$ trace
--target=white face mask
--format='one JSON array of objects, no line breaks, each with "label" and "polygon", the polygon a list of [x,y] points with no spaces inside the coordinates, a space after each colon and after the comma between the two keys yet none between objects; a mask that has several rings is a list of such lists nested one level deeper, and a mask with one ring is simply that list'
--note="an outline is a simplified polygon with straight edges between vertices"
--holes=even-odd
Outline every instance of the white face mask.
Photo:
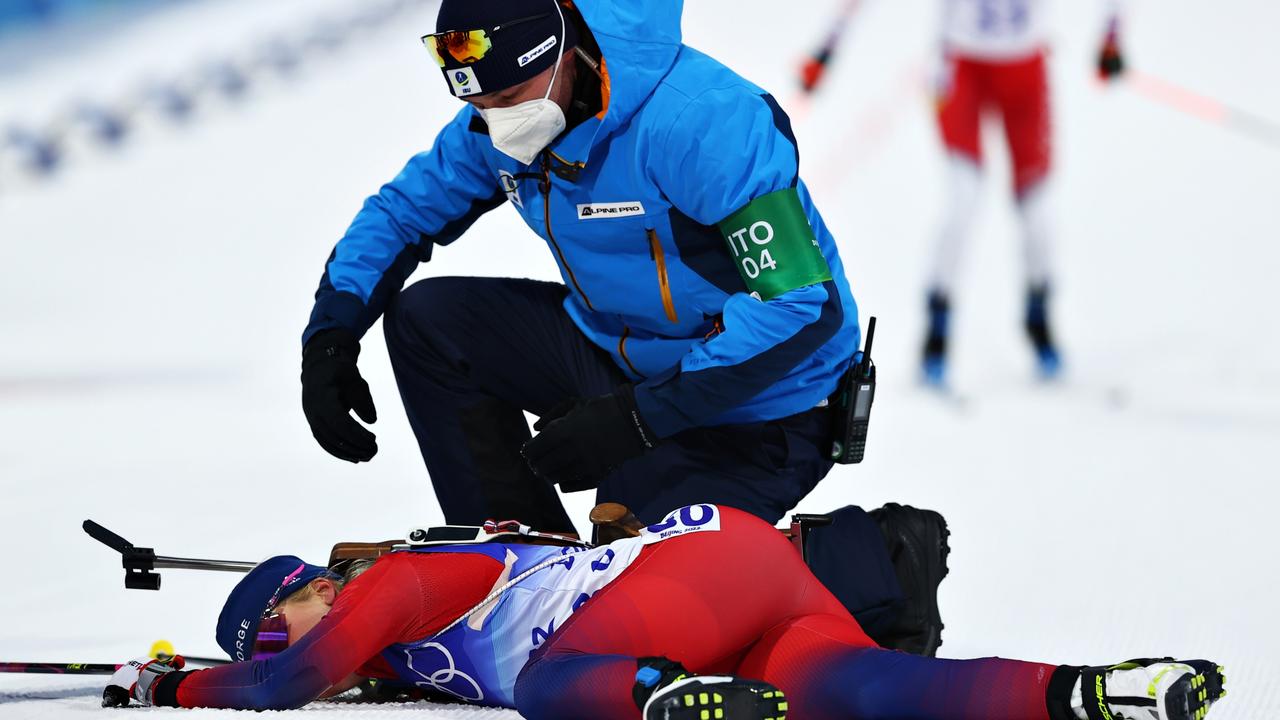
[{"label": "white face mask", "polygon": [[[566,129],[566,119],[560,106],[550,98],[564,53],[562,48],[557,48],[558,54],[549,86],[543,98],[527,101],[510,107],[500,108],[478,109],[488,127],[491,140],[495,149],[525,165],[531,164],[540,152]],[[561,21],[561,38],[565,37],[565,20],[559,2],[555,2]]]}]

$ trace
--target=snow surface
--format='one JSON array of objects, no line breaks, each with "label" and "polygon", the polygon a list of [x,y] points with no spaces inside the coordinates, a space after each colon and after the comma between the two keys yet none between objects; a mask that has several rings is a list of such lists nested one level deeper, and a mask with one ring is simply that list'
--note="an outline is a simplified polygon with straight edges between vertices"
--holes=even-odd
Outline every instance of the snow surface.
[{"label": "snow surface", "polygon": [[[1003,151],[992,131],[988,191],[956,308],[955,399],[941,400],[915,385],[925,261],[942,205],[941,158],[924,87],[934,53],[936,2],[870,2],[853,29],[823,94],[806,106],[790,97],[796,59],[821,37],[840,0],[804,0],[779,13],[774,3],[694,0],[686,6],[685,37],[774,91],[794,113],[807,180],[839,242],[862,312],[880,317],[876,354],[882,378],[865,464],[838,468],[801,506],[806,512],[898,500],[943,511],[952,527],[951,575],[942,587],[946,657],[991,655],[1073,663],[1101,663],[1154,654],[1212,657],[1229,667],[1231,694],[1209,717],[1218,720],[1280,717],[1280,694],[1268,653],[1276,650],[1276,451],[1280,444],[1280,340],[1271,306],[1280,262],[1280,150],[1122,87],[1102,90],[1088,72],[1100,21],[1093,2],[1058,2],[1053,67],[1058,112],[1060,323],[1070,378],[1051,388],[1035,384],[1019,327],[1021,280]],[[159,594],[124,590],[114,555],[79,532],[86,517],[167,555],[254,560],[286,551],[321,561],[336,540],[381,540],[440,518],[375,328],[360,364],[379,405],[379,457],[358,467],[332,460],[314,445],[298,407],[298,342],[324,258],[364,198],[422,148],[456,108],[417,39],[434,21],[425,9],[303,70],[296,81],[259,88],[245,105],[216,105],[185,130],[153,128],[121,153],[88,153],[52,182],[0,187],[0,545],[10,553],[0,605],[0,660],[122,662],[164,637],[188,654],[214,655],[213,621],[234,575],[168,571]],[[223,1],[186,4],[0,79],[0,119],[38,120],[87,87],[108,93],[152,72],[243,45],[252,28],[270,30],[344,3]],[[1271,118],[1280,118],[1274,34],[1280,7],[1264,0],[1166,0],[1133,5],[1127,40],[1131,60],[1146,72]],[[499,209],[418,273],[556,277],[552,259],[512,212]],[[0,718],[76,717],[99,712],[95,678],[0,676]],[[379,708],[319,705],[309,710],[341,717],[410,712],[437,718],[510,717],[512,713],[415,706]],[[584,519],[590,496],[566,498],[575,516]]]}]

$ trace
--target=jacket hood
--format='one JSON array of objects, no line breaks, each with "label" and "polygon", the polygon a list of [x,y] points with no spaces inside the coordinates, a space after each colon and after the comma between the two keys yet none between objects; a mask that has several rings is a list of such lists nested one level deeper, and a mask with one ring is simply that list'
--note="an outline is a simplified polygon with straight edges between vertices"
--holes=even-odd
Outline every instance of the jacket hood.
[{"label": "jacket hood", "polygon": [[604,117],[595,134],[600,137],[627,123],[653,92],[672,67],[681,47],[681,19],[684,0],[573,0],[600,47],[607,72],[609,100]]}]

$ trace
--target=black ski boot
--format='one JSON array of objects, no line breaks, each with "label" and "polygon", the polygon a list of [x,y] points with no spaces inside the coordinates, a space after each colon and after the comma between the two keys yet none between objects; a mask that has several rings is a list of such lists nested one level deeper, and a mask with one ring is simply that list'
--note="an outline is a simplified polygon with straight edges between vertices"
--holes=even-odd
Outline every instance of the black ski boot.
[{"label": "black ski boot", "polygon": [[1082,713],[1090,720],[1203,720],[1209,714],[1211,706],[1226,695],[1224,669],[1216,663],[1205,660],[1177,660],[1168,657],[1159,659],[1143,658],[1108,666],[1086,667],[1059,666],[1051,679],[1047,692],[1048,713],[1053,720],[1074,720]]},{"label": "black ski boot", "polygon": [[950,309],[948,297],[937,291],[929,292],[927,303],[928,315],[928,327],[922,353],[922,376],[926,386],[943,387],[946,381],[946,357],[950,318]]},{"label": "black ski boot", "polygon": [[1024,326],[1035,353],[1038,372],[1043,379],[1050,380],[1056,378],[1061,370],[1061,357],[1053,340],[1049,325],[1048,308],[1049,290],[1047,285],[1036,285],[1028,289]]},{"label": "black ski boot", "polygon": [[881,528],[905,601],[903,610],[890,630],[877,640],[884,647],[924,656],[934,656],[942,643],[941,632],[944,626],[940,616],[937,595],[939,585],[948,573],[947,560],[950,550],[948,542],[949,532],[944,518],[938,512],[890,503],[869,513]]},{"label": "black ski boot", "polygon": [[782,691],[765,682],[726,676],[699,676],[688,672],[678,663],[663,657],[639,658],[633,698],[642,711],[642,720],[786,720],[788,704]]}]

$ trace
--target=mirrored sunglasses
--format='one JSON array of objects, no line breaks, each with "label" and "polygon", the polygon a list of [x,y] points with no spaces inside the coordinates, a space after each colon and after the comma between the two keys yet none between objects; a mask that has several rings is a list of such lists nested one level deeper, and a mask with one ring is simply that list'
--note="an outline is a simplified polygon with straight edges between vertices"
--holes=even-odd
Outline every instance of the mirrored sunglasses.
[{"label": "mirrored sunglasses", "polygon": [[444,68],[449,57],[459,63],[470,64],[480,61],[490,53],[494,46],[494,37],[502,31],[523,23],[547,17],[550,13],[545,13],[514,20],[490,29],[454,30],[435,33],[423,36],[422,41],[440,68]]}]

